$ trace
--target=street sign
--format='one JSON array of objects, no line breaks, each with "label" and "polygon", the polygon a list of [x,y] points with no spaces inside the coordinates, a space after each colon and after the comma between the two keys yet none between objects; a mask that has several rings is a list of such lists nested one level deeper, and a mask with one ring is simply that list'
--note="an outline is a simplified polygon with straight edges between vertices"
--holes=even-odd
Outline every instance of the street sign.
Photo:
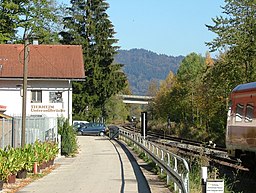
[{"label": "street sign", "polygon": [[211,179],[207,179],[206,184],[206,193],[224,193],[224,180],[222,179],[217,179],[213,180]]}]

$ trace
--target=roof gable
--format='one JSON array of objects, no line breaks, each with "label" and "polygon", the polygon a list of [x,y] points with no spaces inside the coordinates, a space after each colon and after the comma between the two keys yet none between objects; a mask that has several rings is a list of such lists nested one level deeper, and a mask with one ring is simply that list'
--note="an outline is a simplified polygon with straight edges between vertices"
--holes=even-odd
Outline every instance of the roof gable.
[{"label": "roof gable", "polygon": [[[82,48],[80,45],[29,45],[28,75],[28,78],[34,78],[57,79],[81,79],[85,78],[85,77]],[[23,78],[24,51],[24,44],[0,44],[0,78]]]}]

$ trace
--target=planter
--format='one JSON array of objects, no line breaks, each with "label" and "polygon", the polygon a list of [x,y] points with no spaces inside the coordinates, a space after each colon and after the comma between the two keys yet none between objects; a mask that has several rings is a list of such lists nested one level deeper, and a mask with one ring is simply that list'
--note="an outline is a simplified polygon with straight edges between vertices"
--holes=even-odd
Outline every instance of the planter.
[{"label": "planter", "polygon": [[50,161],[47,161],[46,163],[46,167],[50,167],[51,166]]},{"label": "planter", "polygon": [[49,160],[50,165],[54,165],[54,159],[50,159],[52,160]]},{"label": "planter", "polygon": [[0,191],[2,191],[3,187],[3,182],[4,184],[3,180],[0,180]]},{"label": "planter", "polygon": [[41,163],[40,168],[41,169],[45,169],[47,167],[46,162],[42,162],[44,163]]},{"label": "planter", "polygon": [[17,172],[17,178],[21,179],[25,179],[27,175],[27,170],[25,169],[23,169]]},{"label": "planter", "polygon": [[14,174],[12,174],[8,176],[7,181],[9,183],[15,183],[16,179],[16,175]]}]

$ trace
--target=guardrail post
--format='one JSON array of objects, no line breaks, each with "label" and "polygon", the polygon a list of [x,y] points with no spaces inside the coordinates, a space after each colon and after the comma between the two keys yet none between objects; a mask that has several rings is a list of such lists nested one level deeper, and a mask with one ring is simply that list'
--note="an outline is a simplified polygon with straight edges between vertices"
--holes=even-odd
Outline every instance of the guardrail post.
[{"label": "guardrail post", "polygon": [[[170,169],[170,155],[171,154],[167,153],[167,164]],[[167,173],[167,185],[169,185],[170,181],[170,177]]]},{"label": "guardrail post", "polygon": [[[157,146],[156,149],[156,155],[159,159],[159,150]],[[157,162],[156,165],[157,166],[158,166]]]},{"label": "guardrail post", "polygon": [[[162,149],[161,152],[161,161],[164,162],[164,153]],[[163,169],[161,167],[161,176],[163,173]]]},{"label": "guardrail post", "polygon": [[[177,167],[178,169],[177,164],[177,159],[178,158],[174,157],[174,170],[177,174],[178,172],[178,170]],[[174,183],[174,191],[177,191],[177,185],[178,184]]]}]

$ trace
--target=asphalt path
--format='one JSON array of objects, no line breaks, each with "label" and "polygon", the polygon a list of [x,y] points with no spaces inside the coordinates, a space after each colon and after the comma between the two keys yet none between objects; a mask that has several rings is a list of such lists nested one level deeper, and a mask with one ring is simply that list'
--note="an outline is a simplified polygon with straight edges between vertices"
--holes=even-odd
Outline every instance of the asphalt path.
[{"label": "asphalt path", "polygon": [[107,137],[93,136],[78,136],[79,154],[73,158],[60,158],[55,161],[61,165],[45,177],[44,177],[31,183],[19,191],[19,193],[66,193],[70,192],[75,193],[150,193],[151,191],[146,179],[136,161],[125,146],[115,140],[111,140]]}]

